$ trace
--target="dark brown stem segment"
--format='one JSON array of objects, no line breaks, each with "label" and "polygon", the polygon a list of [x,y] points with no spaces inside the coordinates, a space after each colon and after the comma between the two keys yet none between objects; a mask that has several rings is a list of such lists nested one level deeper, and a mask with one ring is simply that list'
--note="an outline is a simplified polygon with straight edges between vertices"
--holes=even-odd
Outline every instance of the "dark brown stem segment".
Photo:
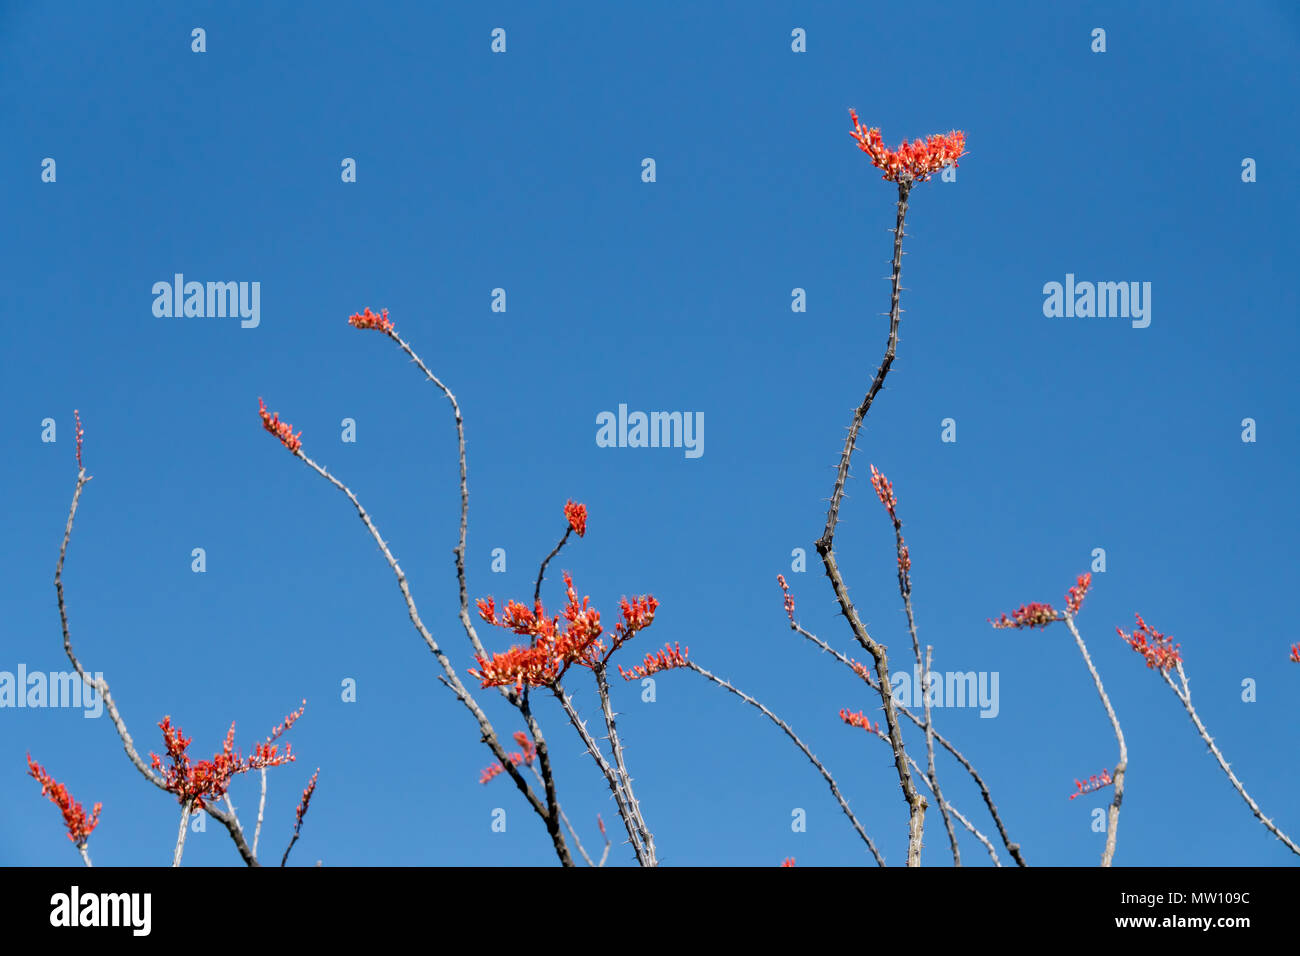
[{"label": "dark brown stem segment", "polygon": [[826,781],[833,795],[855,830],[864,842],[880,867],[887,865],[872,840],[854,814],[839,789],[833,776],[785,721],[780,718],[758,701],[738,689],[730,683],[706,670],[695,663],[688,661],[685,666],[738,697],[759,710],[785,733],[814,765]]},{"label": "dark brown stem segment", "polygon": [[855,412],[840,459],[824,532],[816,546],[842,612],[859,643],[873,657],[891,746],[893,750],[896,769],[909,812],[908,866],[919,866],[927,802],[917,789],[911,777],[890,685],[887,654],[884,647],[870,636],[850,598],[833,552],[833,544],[839,509],[858,433],[875,398],[883,386],[896,353],[900,315],[899,304],[901,285],[902,242],[911,181],[904,180],[898,184],[899,192],[892,264],[890,324],[885,354],[862,403]]},{"label": "dark brown stem segment", "polygon": [[540,590],[544,577],[545,571],[549,563],[560,551],[568,540],[572,531],[571,527],[567,528],[563,536],[554,548],[541,563],[536,581],[534,597],[534,606],[540,601]]}]

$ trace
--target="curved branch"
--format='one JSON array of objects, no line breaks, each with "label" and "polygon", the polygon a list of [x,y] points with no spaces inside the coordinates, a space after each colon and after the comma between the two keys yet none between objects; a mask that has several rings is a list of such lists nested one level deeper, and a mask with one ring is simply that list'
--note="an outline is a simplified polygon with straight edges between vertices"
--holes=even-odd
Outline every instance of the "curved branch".
[{"label": "curved branch", "polygon": [[826,781],[832,793],[855,830],[863,840],[880,867],[887,865],[869,835],[853,813],[832,775],[785,721],[780,718],[758,701],[741,691],[725,680],[713,674],[691,661],[687,661],[683,666],[690,669],[745,701],[759,710],[781,729],[795,744],[814,765]]},{"label": "curved branch", "polygon": [[1127,766],[1127,751],[1125,739],[1117,717],[1097,671],[1071,614],[1061,611],[1061,616],[1071,632],[1090,672],[1117,739],[1119,750],[1119,759],[1114,771],[1114,796],[1108,811],[1107,839],[1101,860],[1101,867],[1111,867],[1116,847],[1118,821]]},{"label": "curved branch", "polygon": [[1251,810],[1254,816],[1292,852],[1300,856],[1300,849],[1295,842],[1268,819],[1237,777],[1205,727],[1190,700],[1190,687],[1181,662],[1176,664],[1183,688],[1182,693],[1174,684],[1164,668],[1159,672],[1171,689],[1183,704],[1201,737],[1236,790]]},{"label": "curved branch", "polygon": [[566,867],[573,864],[559,825],[558,815],[554,814],[541,802],[505,752],[487,716],[460,679],[454,667],[421,619],[404,573],[368,514],[354,493],[326,469],[297,449],[289,451],[340,491],[348,498],[394,573],[413,625],[442,668],[446,683],[455,695],[470,711],[479,725],[483,739],[537,814],[544,820],[558,856]]}]

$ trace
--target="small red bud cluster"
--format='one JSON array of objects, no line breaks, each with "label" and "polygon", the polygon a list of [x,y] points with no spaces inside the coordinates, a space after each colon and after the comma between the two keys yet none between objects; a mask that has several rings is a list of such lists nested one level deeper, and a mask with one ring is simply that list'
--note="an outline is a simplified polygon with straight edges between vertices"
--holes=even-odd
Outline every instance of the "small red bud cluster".
[{"label": "small red bud cluster", "polygon": [[1172,643],[1172,639],[1147,625],[1139,614],[1135,614],[1138,626],[1129,635],[1117,627],[1117,633],[1131,647],[1145,658],[1148,668],[1164,671],[1180,663],[1182,659],[1179,649],[1180,645]]},{"label": "small red bud cluster", "polygon": [[1103,769],[1100,775],[1091,775],[1086,783],[1075,779],[1076,792],[1069,797],[1070,800],[1103,788],[1114,782],[1109,770]]}]

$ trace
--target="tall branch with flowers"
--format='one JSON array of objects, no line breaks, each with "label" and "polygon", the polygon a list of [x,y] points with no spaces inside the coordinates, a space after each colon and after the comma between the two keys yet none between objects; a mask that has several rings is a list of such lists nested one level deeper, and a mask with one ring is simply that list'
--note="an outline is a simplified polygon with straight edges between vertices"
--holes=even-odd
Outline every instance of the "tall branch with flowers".
[{"label": "tall branch with flowers", "polygon": [[[547,570],[574,536],[585,539],[590,525],[586,505],[568,499],[563,507],[564,529],[557,543],[540,562],[531,602],[480,597],[471,612],[466,566],[468,518],[468,467],[464,421],[459,401],[400,335],[386,308],[376,313],[368,308],[347,318],[354,329],[378,332],[401,350],[450,405],[456,430],[459,471],[459,532],[453,555],[458,585],[459,619],[470,647],[462,672],[422,619],[410,582],[370,514],[352,490],[304,450],[303,436],[258,398],[261,425],[293,456],[345,496],[392,571],[414,631],[435,659],[439,679],[465,707],[493,761],[480,771],[480,784],[507,777],[542,823],[561,865],[576,866],[570,840],[587,866],[604,866],[613,845],[601,816],[595,821],[605,847],[598,862],[591,857],[561,804],[550,748],[532,695],[536,690],[562,713],[608,788],[636,863],[655,867],[659,861],[655,838],[633,786],[609,680],[611,663],[625,682],[675,670],[691,671],[757,710],[809,759],[876,865],[886,860],[831,772],[790,724],[757,699],[701,665],[679,641],[646,653],[626,668],[612,658],[655,622],[660,605],[653,595],[623,597],[612,632],[588,596],[580,596],[570,571],[562,571],[563,599],[559,613],[548,613],[541,596]],[[913,558],[904,537],[895,485],[872,463],[870,483],[891,524],[897,561],[896,574],[922,697],[920,714],[895,696],[887,646],[869,631],[850,594],[833,546],[859,435],[893,365],[898,347],[904,229],[912,189],[966,156],[964,132],[954,131],[886,149],[879,129],[864,127],[851,109],[852,139],[897,190],[886,344],[882,359],[851,419],[839,456],[824,526],[815,545],[847,631],[871,660],[865,664],[846,655],[799,623],[793,591],[783,575],[776,576],[790,630],[829,654],[865,684],[879,705],[874,717],[861,708],[841,707],[836,722],[887,746],[906,809],[906,864],[920,866],[927,811],[933,802],[944,822],[954,867],[962,865],[958,825],[976,839],[996,866],[1001,865],[996,838],[1018,867],[1028,865],[1019,843],[1012,840],[985,779],[968,758],[934,726],[930,688],[934,646],[921,644],[913,602]],[[245,864],[259,866],[257,855],[266,797],[266,771],[292,763],[297,756],[278,742],[304,712],[292,711],[247,757],[234,747],[234,724],[212,759],[191,761],[190,741],[168,715],[159,723],[165,752],[142,760],[103,678],[91,678],[72,650],[61,574],[80,497],[89,478],[82,461],[83,430],[78,413],[76,436],[77,478],[55,576],[65,651],[81,679],[98,690],[130,761],[148,781],[174,797],[183,808],[172,864],[180,865],[189,815],[204,811],[225,826]],[[1118,753],[1114,766],[1076,783],[1071,799],[1113,787],[1101,864],[1113,863],[1129,759],[1120,721],[1076,622],[1093,580],[1083,573],[1065,595],[1064,610],[1042,602],[1027,603],[989,623],[997,630],[1032,630],[1063,622],[1075,640],[1116,738]],[[1265,815],[1234,774],[1193,707],[1180,647],[1137,616],[1137,629],[1118,634],[1173,691],[1230,781],[1257,818],[1294,853],[1300,848]],[[28,755],[29,772],[62,813],[69,838],[89,867],[88,838],[100,822],[101,803],[90,813]],[[939,781],[937,754],[947,753],[976,785],[997,834],[991,838],[945,796]],[[228,792],[235,778],[255,769],[261,776],[261,794],[252,844],[248,842]],[[470,684],[516,710],[524,728],[510,735],[518,749],[508,750]],[[603,734],[593,735],[564,679],[589,671]],[[489,652],[477,633],[474,619],[522,639],[502,651]],[[296,843],[317,784],[319,769],[304,788],[282,866]],[[906,749],[903,720],[923,735],[927,763],[923,768]],[[1291,648],[1291,660],[1300,661],[1299,643]]]},{"label": "tall branch with flowers", "polygon": [[[278,741],[304,713],[305,706],[287,716],[247,757],[234,748],[234,723],[230,727],[221,750],[210,760],[191,761],[187,752],[191,742],[167,715],[159,724],[169,765],[164,766],[162,757],[153,753],[148,764],[142,759],[105,678],[92,676],[73,649],[63,578],[69,544],[82,493],[93,477],[87,473],[83,459],[84,428],[78,410],[74,410],[77,477],[56,565],[55,587],[64,651],[80,680],[100,695],[111,722],[131,764],[150,784],[176,797],[182,809],[171,865],[180,866],[191,813],[202,811],[224,825],[244,863],[249,866],[261,866],[256,849],[256,837],[250,846],[228,791],[233,778],[254,769],[262,772],[262,799],[257,819],[260,832],[266,792],[265,770],[295,761],[287,742],[282,752]],[[86,848],[89,835],[98,823],[102,805],[97,803],[90,818],[86,818],[80,804],[74,803],[64,787],[56,783],[28,756],[29,773],[42,783],[42,792],[63,809],[68,832],[87,866],[92,865]],[[287,427],[277,421],[278,433],[287,446],[298,440]],[[301,813],[295,827],[295,835],[302,827]]]}]

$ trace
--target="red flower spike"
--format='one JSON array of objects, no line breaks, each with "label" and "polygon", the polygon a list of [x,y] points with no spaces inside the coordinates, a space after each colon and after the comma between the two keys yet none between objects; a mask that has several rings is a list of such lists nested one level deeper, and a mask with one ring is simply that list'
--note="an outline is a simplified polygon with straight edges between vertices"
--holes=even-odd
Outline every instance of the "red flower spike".
[{"label": "red flower spike", "polygon": [[92,831],[97,827],[102,809],[102,802],[94,804],[91,815],[87,818],[82,804],[74,800],[70,793],[64,785],[57,782],[37,763],[27,753],[28,773],[41,784],[41,796],[47,796],[61,811],[70,841],[80,847],[85,845]]},{"label": "red flower spike", "polygon": [[872,486],[881,502],[892,517],[895,517],[895,512],[897,501],[891,482],[872,464],[870,468]]},{"label": "red flower spike", "polygon": [[881,735],[880,727],[878,723],[873,724],[861,711],[854,713],[845,709],[840,710],[840,716],[843,721],[848,724],[865,730],[874,735]]},{"label": "red flower spike", "polygon": [[780,865],[780,867],[795,867],[795,857],[787,857]]},{"label": "red flower spike", "polygon": [[669,645],[665,644],[665,649],[655,654],[647,654],[643,664],[626,671],[620,665],[618,669],[624,680],[628,680],[644,678],[661,671],[687,666],[688,660],[689,648],[682,649],[679,644]]},{"label": "red flower spike", "polygon": [[[513,734],[513,738],[523,750],[521,757],[522,762],[526,765],[531,765],[536,757],[536,750],[533,741],[529,738],[528,734],[522,731],[518,731]],[[519,761],[515,761],[517,765]]]},{"label": "red flower spike", "polygon": [[1068,798],[1072,800],[1078,797],[1099,790],[1113,783],[1113,779],[1107,769],[1103,769],[1100,775],[1091,775],[1086,783],[1075,779],[1076,792]]},{"label": "red flower spike", "polygon": [[259,396],[259,413],[265,429],[279,440],[287,449],[296,454],[301,447],[300,432],[295,435],[291,425],[280,420],[278,413],[273,415],[268,412],[263,401]]},{"label": "red flower spike", "polygon": [[795,624],[794,615],[795,604],[787,583],[783,575],[778,573],[777,581],[784,595],[784,607],[792,626]]},{"label": "red flower spike", "polygon": [[388,319],[388,310],[384,308],[380,314],[373,313],[368,306],[363,313],[350,315],[349,323],[359,329],[371,329],[390,334],[394,332],[394,323]]},{"label": "red flower spike", "polygon": [[1135,614],[1138,626],[1130,635],[1117,627],[1117,632],[1126,643],[1145,658],[1148,667],[1165,671],[1183,661],[1179,650],[1180,645],[1172,643],[1172,639],[1147,625],[1139,615]]},{"label": "red flower spike", "polygon": [[319,767],[310,780],[308,786],[304,789],[302,797],[296,811],[296,820],[294,830],[295,836],[299,835],[302,827],[303,820],[308,809],[310,801],[316,787],[319,774]]},{"label": "red flower spike", "polygon": [[885,148],[878,128],[862,127],[855,110],[849,112],[854,125],[851,135],[857,142],[860,149],[869,155],[874,166],[884,171],[883,179],[895,182],[927,181],[933,173],[949,165],[958,166],[957,159],[965,155],[965,134],[961,131],[932,135],[923,143],[919,138],[910,144],[905,141],[895,150]]},{"label": "red flower spike", "polygon": [[1067,590],[1067,612],[1071,615],[1077,614],[1090,587],[1091,581],[1091,573],[1086,573],[1079,576],[1075,585]]},{"label": "red flower spike", "polygon": [[1292,662],[1300,663],[1300,643],[1294,645],[1292,644],[1290,660]]},{"label": "red flower spike", "polygon": [[581,537],[585,536],[587,517],[587,510],[585,505],[568,500],[564,508],[564,515],[571,529]]},{"label": "red flower spike", "polygon": [[1039,627],[1046,628],[1049,624],[1062,619],[1060,614],[1047,603],[1034,602],[1014,610],[1010,618],[1004,613],[999,620],[990,622],[994,628],[1034,628]]}]

